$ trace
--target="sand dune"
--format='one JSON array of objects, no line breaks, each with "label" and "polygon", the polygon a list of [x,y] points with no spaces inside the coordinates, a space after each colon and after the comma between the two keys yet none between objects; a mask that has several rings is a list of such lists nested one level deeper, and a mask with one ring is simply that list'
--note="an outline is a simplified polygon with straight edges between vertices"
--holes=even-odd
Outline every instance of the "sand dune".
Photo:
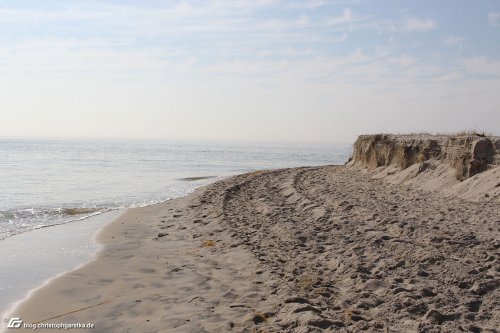
[{"label": "sand dune", "polygon": [[430,191],[438,191],[445,195],[452,197],[458,197],[474,201],[495,201],[500,204],[500,137],[487,137],[469,134],[457,136],[450,135],[444,136],[437,136],[420,134],[410,135],[398,135],[380,134],[378,135],[364,135],[359,137],[355,143],[353,157],[348,166],[363,171],[368,171],[373,174],[375,178],[384,179],[390,183],[410,185]]}]

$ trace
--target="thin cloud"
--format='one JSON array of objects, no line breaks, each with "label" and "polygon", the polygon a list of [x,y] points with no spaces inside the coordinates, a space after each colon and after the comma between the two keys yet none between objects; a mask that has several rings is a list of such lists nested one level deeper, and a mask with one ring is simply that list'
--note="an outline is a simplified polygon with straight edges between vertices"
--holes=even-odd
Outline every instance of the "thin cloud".
[{"label": "thin cloud", "polygon": [[482,56],[477,57],[462,59],[461,62],[464,67],[470,74],[474,75],[487,76],[491,76],[500,77],[500,60],[491,60]]},{"label": "thin cloud", "polygon": [[301,15],[299,18],[292,20],[274,19],[261,22],[256,26],[257,30],[262,30],[271,32],[282,31],[288,31],[308,27],[311,23],[310,18],[306,15]]},{"label": "thin cloud", "polygon": [[300,1],[289,3],[285,6],[288,8],[297,9],[313,9],[313,10],[318,8],[330,5],[358,5],[360,4],[360,0],[309,0],[307,1]]},{"label": "thin cloud", "polygon": [[333,17],[329,18],[326,22],[326,24],[330,26],[334,25],[338,25],[352,22],[353,18],[352,10],[350,8],[346,8],[341,16]]},{"label": "thin cloud", "polygon": [[380,34],[389,33],[402,33],[425,32],[433,30],[438,29],[438,23],[431,19],[427,19],[415,17],[408,17],[400,19],[391,19],[373,20],[369,22],[369,26],[374,29]]},{"label": "thin cloud", "polygon": [[294,2],[287,5],[288,8],[299,9],[315,9],[329,4],[331,2],[324,0],[309,0],[311,1]]},{"label": "thin cloud", "polygon": [[443,45],[449,47],[458,45],[462,44],[464,38],[457,36],[452,35],[447,37],[443,40]]},{"label": "thin cloud", "polygon": [[412,18],[405,18],[401,26],[401,30],[405,32],[423,32],[432,30],[437,29],[438,25],[434,20],[428,19],[422,19],[414,17],[410,17]]},{"label": "thin cloud", "polygon": [[495,27],[500,27],[500,12],[489,12],[488,15],[488,19],[490,26]]},{"label": "thin cloud", "polygon": [[456,48],[456,51],[452,54],[456,56],[461,55],[463,52],[463,44],[464,38],[462,37],[452,35],[447,37],[443,40],[443,45],[448,48]]}]

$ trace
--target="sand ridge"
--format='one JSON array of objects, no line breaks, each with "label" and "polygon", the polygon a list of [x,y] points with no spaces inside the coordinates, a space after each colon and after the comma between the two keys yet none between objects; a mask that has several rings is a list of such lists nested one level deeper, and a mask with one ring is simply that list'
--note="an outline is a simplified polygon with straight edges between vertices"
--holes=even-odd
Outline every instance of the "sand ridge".
[{"label": "sand ridge", "polygon": [[347,332],[495,332],[500,325],[499,288],[500,206],[494,202],[471,202],[424,191],[415,187],[391,185],[368,174],[338,166],[263,171],[238,176],[215,183],[187,197],[148,207],[131,210],[104,230],[101,239],[107,245],[99,258],[81,269],[64,276],[37,293],[16,312],[26,321],[40,320],[75,309],[111,300],[107,303],[57,318],[58,322],[90,321],[98,325],[92,332],[319,332],[324,331]]}]

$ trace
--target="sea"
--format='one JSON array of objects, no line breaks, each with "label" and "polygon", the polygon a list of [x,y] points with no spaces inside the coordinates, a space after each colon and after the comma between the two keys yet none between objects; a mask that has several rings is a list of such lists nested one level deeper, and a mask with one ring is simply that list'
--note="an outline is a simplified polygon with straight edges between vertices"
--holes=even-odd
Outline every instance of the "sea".
[{"label": "sea", "polygon": [[80,139],[34,139],[0,138],[0,242],[14,235],[50,226],[70,223],[108,212],[131,207],[145,206],[188,194],[196,188],[229,176],[262,169],[272,169],[301,166],[344,164],[350,157],[352,144],[293,144],[213,142],[209,143],[153,140],[147,141]]}]

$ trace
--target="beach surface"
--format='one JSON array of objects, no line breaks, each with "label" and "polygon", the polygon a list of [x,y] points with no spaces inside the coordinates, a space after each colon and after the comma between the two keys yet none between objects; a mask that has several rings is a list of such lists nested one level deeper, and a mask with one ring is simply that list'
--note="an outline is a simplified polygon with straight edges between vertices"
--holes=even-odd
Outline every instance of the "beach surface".
[{"label": "beach surface", "polygon": [[2,323],[4,313],[14,306],[16,302],[24,298],[28,298],[32,291],[52,278],[86,263],[97,253],[100,247],[94,240],[95,236],[102,227],[116,218],[122,211],[112,211],[69,223],[41,228],[9,237],[0,241],[0,252],[2,256],[2,266],[0,272],[0,317]]},{"label": "beach surface", "polygon": [[496,332],[500,324],[499,230],[500,206],[496,201],[473,202],[407,185],[393,185],[368,173],[341,166],[326,166],[256,172],[233,177],[205,187],[186,197],[147,207],[131,209],[103,229],[98,240],[106,245],[97,258],[83,267],[55,279],[14,310],[11,314],[27,323],[90,323],[96,326],[88,332],[319,332],[325,330],[343,332]]}]

